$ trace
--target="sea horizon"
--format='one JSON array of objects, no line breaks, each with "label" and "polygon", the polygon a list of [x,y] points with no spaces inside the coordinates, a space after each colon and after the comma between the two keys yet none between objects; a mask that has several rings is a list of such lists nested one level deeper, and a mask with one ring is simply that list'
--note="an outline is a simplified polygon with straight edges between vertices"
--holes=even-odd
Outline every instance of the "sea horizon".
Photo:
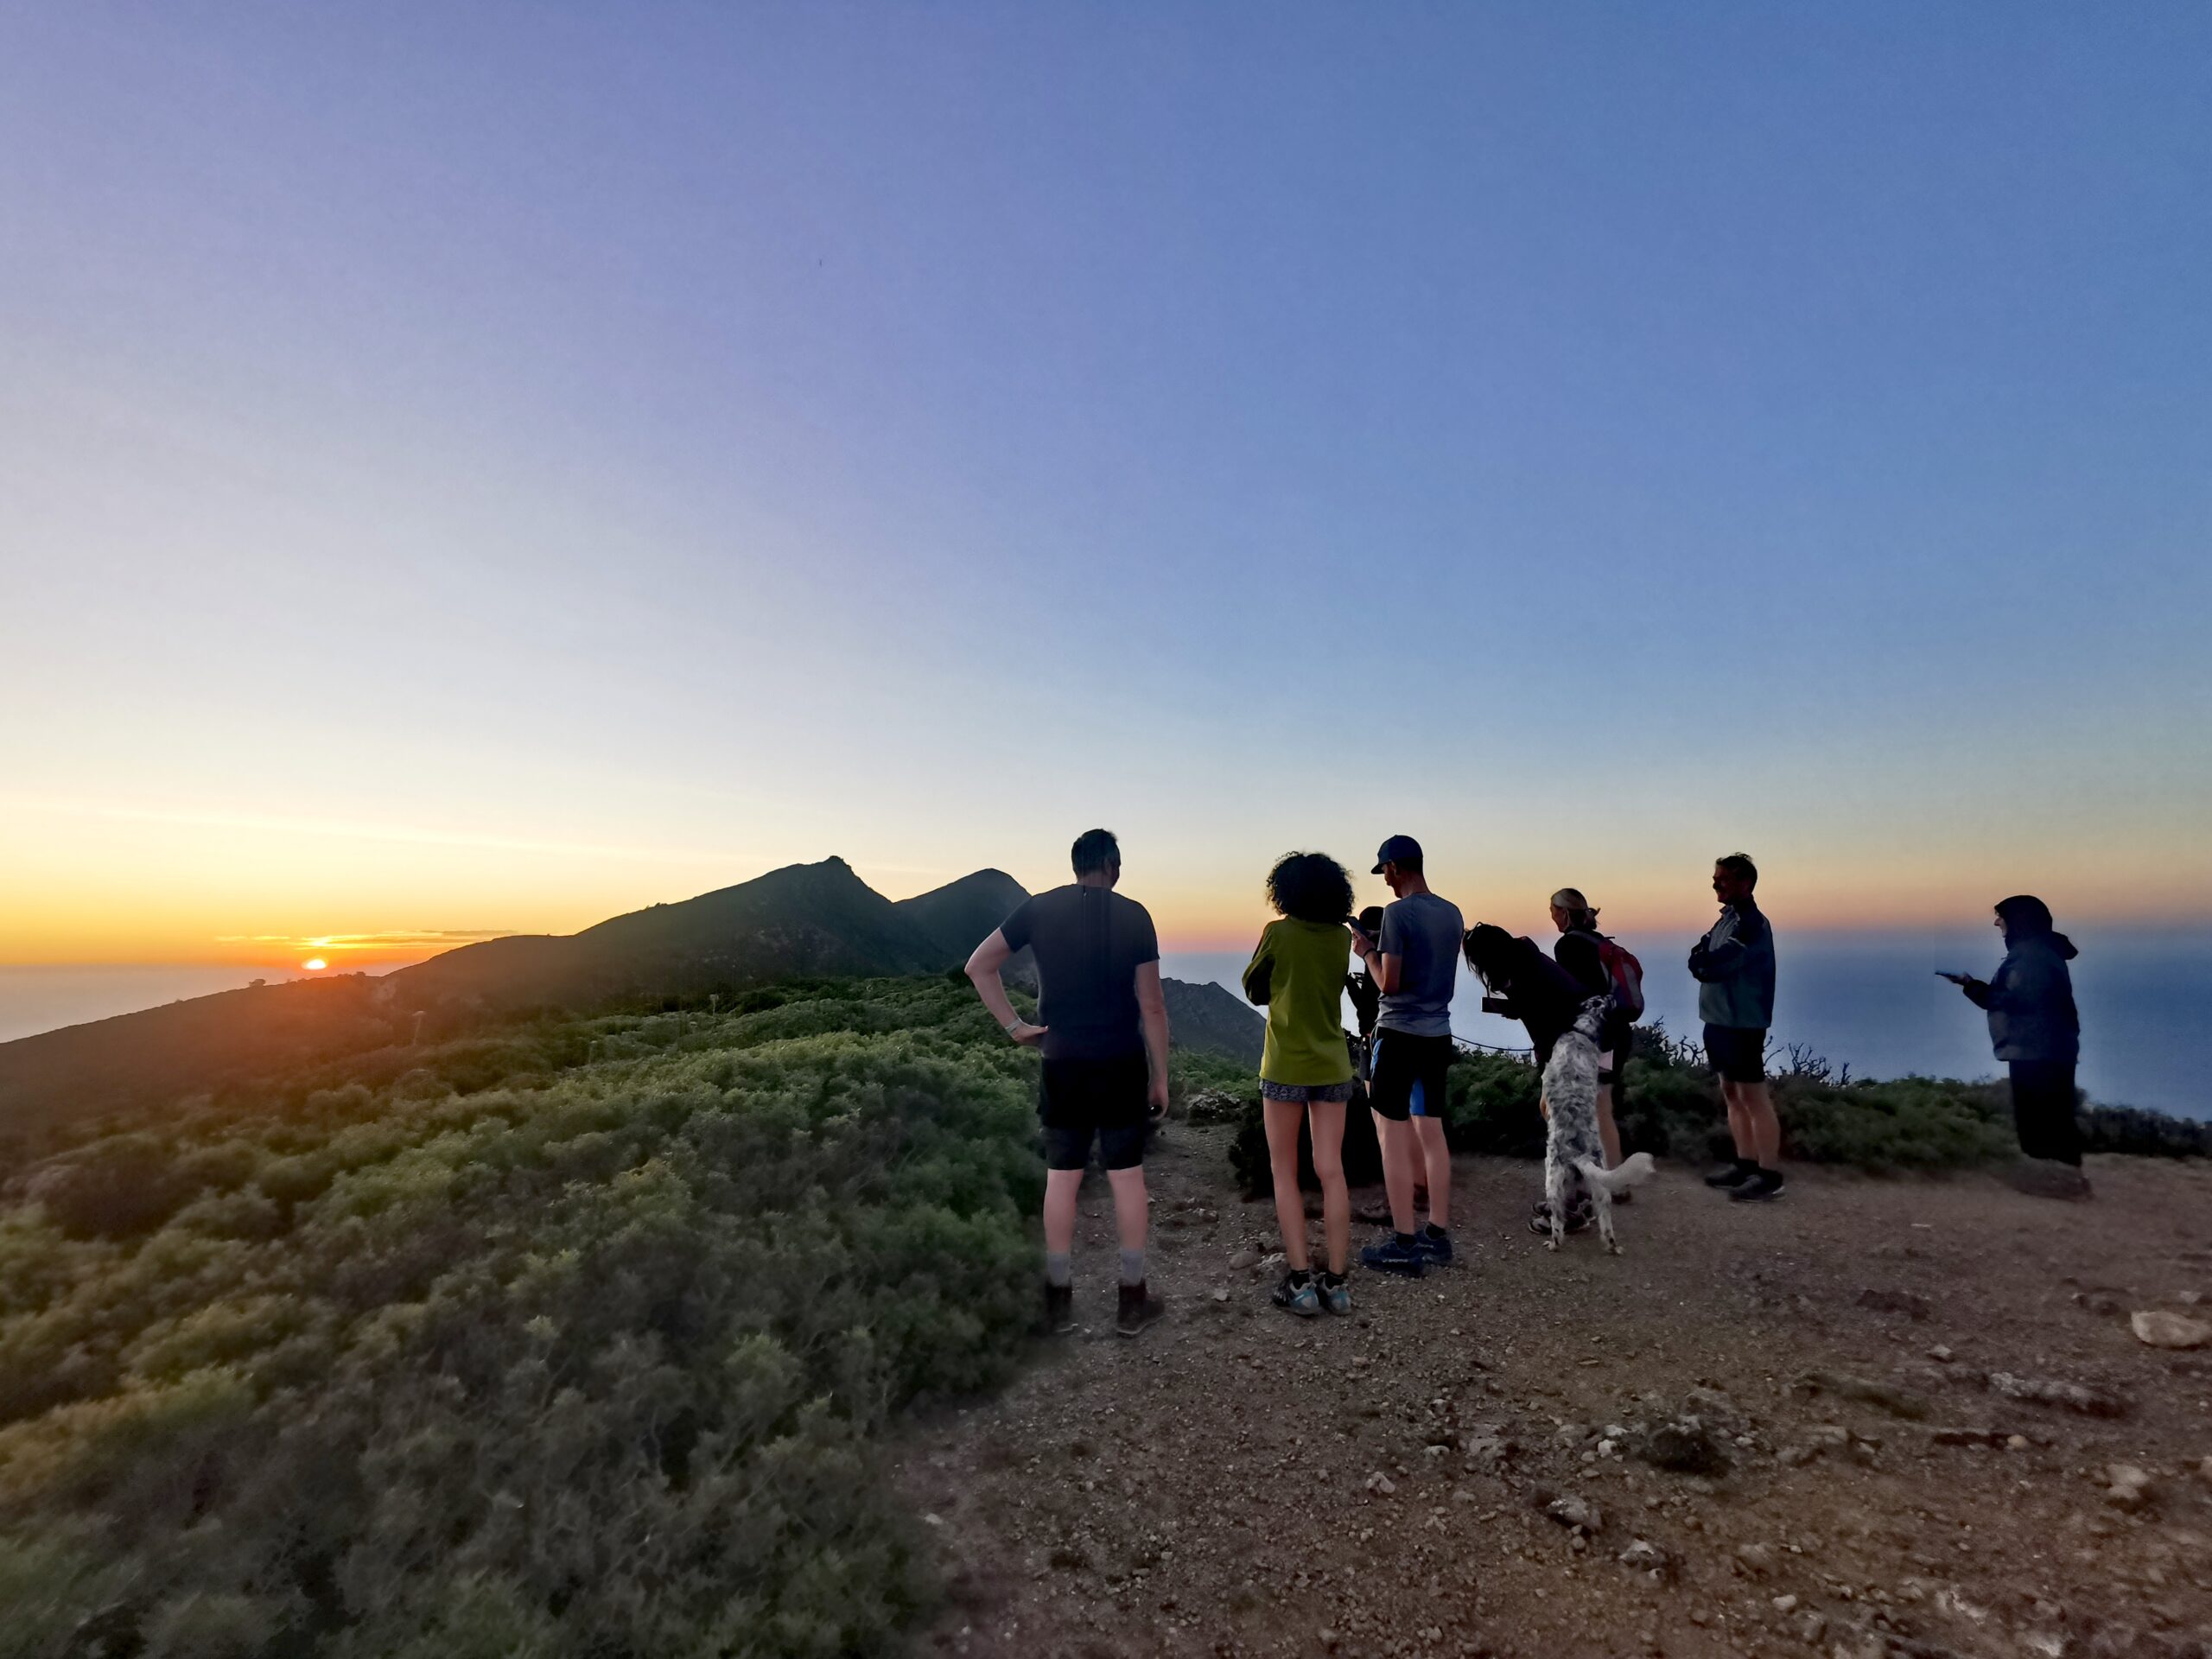
[{"label": "sea horizon", "polygon": [[[1993,933],[1948,929],[1847,931],[1782,932],[1775,1039],[1821,1056],[1854,1077],[1930,1075],[1973,1079],[2003,1075],[1991,1054],[1983,1015],[1936,973],[1944,968],[1989,976],[2001,955]],[[2083,1025],[2081,1085],[2098,1103],[2134,1106],[2190,1118],[2212,1120],[2212,1088],[2203,1084],[2195,1050],[2212,996],[2212,927],[2150,929],[2090,927],[2072,933],[2082,954],[2072,965]],[[118,963],[113,964],[0,964],[0,1043],[249,985],[252,981],[330,977],[250,965]],[[1674,1034],[1696,1039],[1695,986],[1682,965],[1690,934],[1622,934],[1645,966],[1648,1015]],[[1528,1038],[1517,1024],[1478,1011],[1479,989],[1463,966],[1452,1019],[1457,1035],[1498,1049],[1525,1050]],[[1174,978],[1217,983],[1240,995],[1243,951],[1164,950],[1163,970]],[[385,973],[407,964],[383,962],[361,971]]]}]

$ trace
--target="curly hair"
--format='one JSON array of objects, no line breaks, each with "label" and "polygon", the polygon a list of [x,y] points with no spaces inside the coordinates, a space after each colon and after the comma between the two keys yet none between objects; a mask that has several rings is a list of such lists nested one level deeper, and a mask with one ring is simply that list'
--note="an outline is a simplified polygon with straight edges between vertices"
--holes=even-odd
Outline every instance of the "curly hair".
[{"label": "curly hair", "polygon": [[1344,866],[1323,853],[1288,853],[1278,860],[1267,876],[1266,893],[1268,902],[1279,913],[1294,919],[1325,924],[1342,923],[1350,916],[1353,897],[1349,876]]}]

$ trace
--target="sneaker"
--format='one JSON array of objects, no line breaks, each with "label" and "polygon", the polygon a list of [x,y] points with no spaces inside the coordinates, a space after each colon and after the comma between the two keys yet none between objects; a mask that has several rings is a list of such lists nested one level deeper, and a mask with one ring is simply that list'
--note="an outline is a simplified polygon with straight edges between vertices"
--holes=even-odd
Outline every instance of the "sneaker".
[{"label": "sneaker", "polygon": [[1045,1289],[1044,1327],[1046,1333],[1053,1335],[1063,1334],[1074,1331],[1077,1324],[1072,1307],[1072,1286],[1054,1286],[1048,1283]]},{"label": "sneaker", "polygon": [[1440,1268],[1450,1266],[1453,1260],[1453,1249],[1448,1233],[1425,1229],[1414,1236],[1415,1249],[1427,1257],[1430,1265]]},{"label": "sneaker", "polygon": [[1271,1294],[1270,1299],[1274,1305],[1301,1318],[1317,1317],[1322,1312],[1322,1301],[1317,1287],[1310,1276],[1302,1280],[1294,1273],[1287,1274]]},{"label": "sneaker", "polygon": [[1428,1257],[1417,1245],[1402,1246],[1395,1234],[1387,1234],[1376,1243],[1365,1247],[1361,1253],[1361,1260],[1370,1269],[1417,1278],[1423,1275]]},{"label": "sneaker", "polygon": [[1733,1188],[1747,1179],[1758,1167],[1754,1162],[1738,1158],[1709,1173],[1704,1179],[1707,1186],[1723,1190]]},{"label": "sneaker", "polygon": [[[1584,1231],[1592,1224],[1593,1212],[1590,1201],[1586,1198],[1579,1198],[1570,1203],[1562,1231],[1570,1235]],[[1548,1201],[1539,1199],[1534,1206],[1529,1223],[1529,1231],[1541,1236],[1549,1236],[1551,1230],[1551,1211]]]},{"label": "sneaker", "polygon": [[1141,1282],[1134,1286],[1124,1285],[1120,1287],[1116,1332],[1122,1337],[1135,1337],[1149,1325],[1165,1315],[1164,1303],[1149,1294],[1145,1284]]},{"label": "sneaker", "polygon": [[1315,1285],[1322,1305],[1330,1313],[1341,1315],[1350,1313],[1352,1305],[1348,1287],[1343,1277],[1325,1273],[1317,1276]]},{"label": "sneaker", "polygon": [[1729,1190],[1731,1201],[1756,1201],[1770,1199],[1780,1196],[1784,1189],[1784,1179],[1778,1171],[1754,1166],[1751,1172],[1744,1180]]}]

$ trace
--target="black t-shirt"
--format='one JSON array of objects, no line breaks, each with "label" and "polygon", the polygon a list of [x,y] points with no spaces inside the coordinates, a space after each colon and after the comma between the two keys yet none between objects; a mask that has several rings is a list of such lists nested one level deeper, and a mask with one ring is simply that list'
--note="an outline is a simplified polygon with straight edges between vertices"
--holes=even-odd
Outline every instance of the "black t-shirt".
[{"label": "black t-shirt", "polygon": [[1033,896],[1017,907],[999,929],[1011,949],[1033,948],[1039,980],[1039,1022],[1049,1028],[1042,1047],[1047,1058],[1110,1058],[1143,1051],[1135,977],[1137,967],[1160,958],[1154,924],[1143,906],[1104,888],[1071,885]]},{"label": "black t-shirt", "polygon": [[[1571,929],[1563,932],[1554,949],[1554,960],[1583,988],[1585,996],[1614,996],[1615,988],[1599,948],[1606,937],[1589,929]],[[1629,1042],[1630,1023],[1617,1007],[1609,1016],[1600,1043],[1609,1052],[1625,1046]]]}]

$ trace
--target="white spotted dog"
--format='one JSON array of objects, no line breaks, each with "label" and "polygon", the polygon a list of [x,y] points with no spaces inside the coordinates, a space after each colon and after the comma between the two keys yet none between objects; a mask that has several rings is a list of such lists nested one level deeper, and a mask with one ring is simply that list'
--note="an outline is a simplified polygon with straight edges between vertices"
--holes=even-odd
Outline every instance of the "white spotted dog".
[{"label": "white spotted dog", "polygon": [[1556,1251],[1561,1241],[1573,1177],[1578,1172],[1591,1198],[1599,1229],[1610,1254],[1621,1254],[1611,1223],[1612,1194],[1643,1182],[1656,1173],[1649,1153],[1635,1153],[1616,1170],[1605,1170],[1596,1113],[1600,1035],[1613,1006],[1608,997],[1599,996],[1585,1001],[1573,1027],[1558,1039],[1543,1074],[1542,1086],[1549,1113],[1546,1158],[1546,1186],[1551,1230],[1546,1248]]}]

